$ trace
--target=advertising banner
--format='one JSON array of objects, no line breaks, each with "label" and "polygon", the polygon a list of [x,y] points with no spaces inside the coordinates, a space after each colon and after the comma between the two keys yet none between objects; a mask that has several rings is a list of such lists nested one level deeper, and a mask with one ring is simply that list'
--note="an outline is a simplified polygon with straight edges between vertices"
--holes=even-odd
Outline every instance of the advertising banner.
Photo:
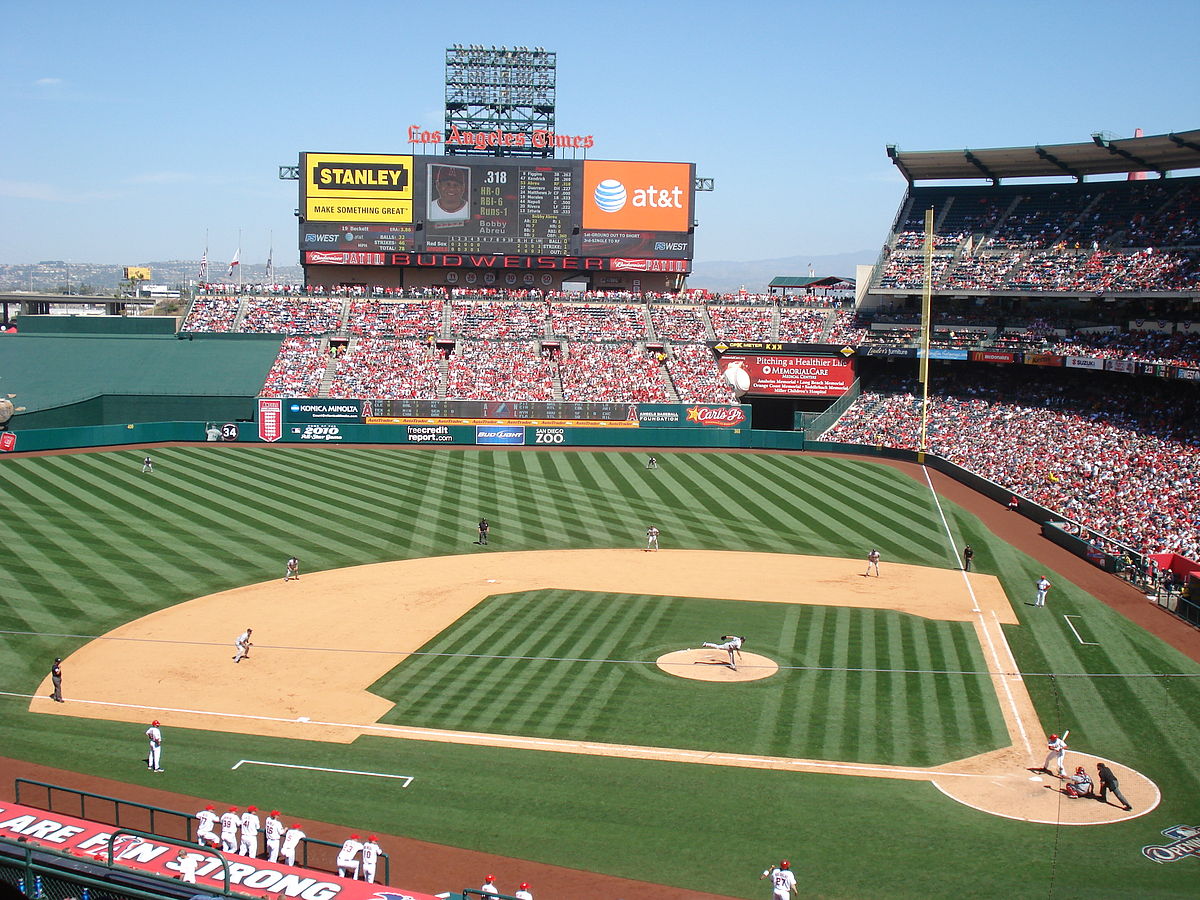
[{"label": "advertising banner", "polygon": [[385,253],[411,251],[416,248],[414,225],[322,223],[306,222],[299,225],[299,247],[301,251],[334,252],[347,251]]},{"label": "advertising banner", "polygon": [[1110,359],[1104,361],[1104,366],[1105,370],[1132,374],[1136,372],[1136,362],[1129,360],[1120,360]]},{"label": "advertising banner", "polygon": [[286,418],[288,423],[316,423],[335,422],[360,423],[363,417],[361,400],[309,399],[289,400],[286,405]]},{"label": "advertising banner", "polygon": [[413,193],[414,179],[413,156],[389,155],[302,153],[301,158],[302,210],[306,222],[413,223]]},{"label": "advertising banner", "polygon": [[1098,358],[1084,357],[1065,357],[1064,362],[1065,368],[1100,370],[1104,370],[1104,361]]},{"label": "advertising banner", "polygon": [[476,430],[476,443],[480,445],[523,445],[525,441],[525,428],[517,425],[477,425]]},{"label": "advertising banner", "polygon": [[1015,363],[1018,356],[1014,353],[1008,352],[984,351],[969,351],[969,360],[979,362],[1008,363]]},{"label": "advertising banner", "polygon": [[853,361],[841,358],[829,357],[746,355],[722,357],[718,362],[719,371],[738,395],[747,394],[799,397],[837,397],[843,395],[854,382],[855,370]]},{"label": "advertising banner", "polygon": [[1063,357],[1047,353],[1027,352],[1023,355],[1025,364],[1029,365],[1053,367],[1062,367],[1064,362]]},{"label": "advertising banner", "polygon": [[280,440],[283,433],[283,416],[282,411],[283,401],[279,399],[259,398],[257,404],[258,436],[262,441],[273,442]]},{"label": "advertising banner", "polygon": [[[0,803],[0,836],[13,840],[19,839],[88,860],[107,863],[109,856],[109,840],[113,840],[112,858],[117,867],[179,879],[185,868],[195,871],[195,883],[198,889],[220,892],[225,888],[224,870],[216,850],[199,851],[194,848],[182,848],[165,840],[120,833],[113,839],[115,827],[13,803]],[[434,900],[434,895],[378,884],[340,878],[330,873],[253,858],[230,855],[227,860],[231,890],[244,894],[319,900]]]},{"label": "advertising banner", "polygon": [[688,233],[692,223],[691,217],[694,165],[685,163],[671,163],[588,160],[583,163],[583,194],[582,227],[587,230],[608,231],[652,231]]}]

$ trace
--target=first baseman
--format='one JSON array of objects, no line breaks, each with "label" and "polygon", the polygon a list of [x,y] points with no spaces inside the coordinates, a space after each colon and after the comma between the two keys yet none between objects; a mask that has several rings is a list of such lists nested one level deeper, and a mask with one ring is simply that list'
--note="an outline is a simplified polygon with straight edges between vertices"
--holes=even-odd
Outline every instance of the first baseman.
[{"label": "first baseman", "polygon": [[252,628],[247,628],[244,632],[239,635],[235,642],[236,653],[232,661],[239,662],[244,658],[249,658],[249,651],[252,644],[251,640]]},{"label": "first baseman", "polygon": [[159,720],[154,720],[145,732],[149,742],[149,753],[147,759],[148,770],[156,772],[162,772],[161,764],[161,750],[162,738]]},{"label": "first baseman", "polygon": [[769,879],[773,890],[773,900],[787,900],[793,892],[798,894],[798,890],[795,875],[790,869],[790,864],[788,860],[782,860],[778,865],[764,870],[760,876],[760,880]]}]

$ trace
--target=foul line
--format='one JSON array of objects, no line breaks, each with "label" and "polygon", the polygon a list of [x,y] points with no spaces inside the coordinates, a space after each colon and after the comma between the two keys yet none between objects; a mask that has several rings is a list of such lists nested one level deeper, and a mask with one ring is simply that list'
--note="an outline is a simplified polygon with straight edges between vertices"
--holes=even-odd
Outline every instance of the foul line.
[{"label": "foul line", "polygon": [[349,770],[323,767],[252,760],[240,760],[230,768],[234,771],[244,764],[307,770],[333,773],[359,775],[399,779],[404,782],[402,787],[406,788],[416,779],[412,776],[353,770]]},{"label": "foul line", "polygon": [[1082,618],[1082,616],[1077,614],[1071,615],[1064,614],[1063,617],[1069,627],[1075,636],[1078,642],[1082,645],[1095,646],[1100,646],[1099,642],[1084,641],[1081,637],[1071,621],[1072,618]]},{"label": "foul line", "polygon": [[[977,597],[964,570],[961,575],[973,605],[972,612],[978,615],[979,627],[983,634],[992,657],[994,668],[1001,669],[1001,661],[987,622],[982,616]],[[1011,715],[1016,725],[1027,754],[1032,753],[1032,747],[1013,693],[1005,675],[1001,674],[999,679],[1009,704]],[[921,468],[951,548],[957,557],[953,536],[942,508],[927,467],[922,463]],[[1021,675],[1016,666],[1015,660],[1000,628],[998,634],[1005,647],[1013,668],[1012,676],[1021,679]]]}]

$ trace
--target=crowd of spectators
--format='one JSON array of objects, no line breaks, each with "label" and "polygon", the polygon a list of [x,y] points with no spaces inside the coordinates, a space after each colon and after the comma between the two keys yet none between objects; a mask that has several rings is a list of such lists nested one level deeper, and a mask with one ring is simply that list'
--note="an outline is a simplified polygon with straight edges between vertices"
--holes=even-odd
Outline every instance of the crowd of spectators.
[{"label": "crowd of spectators", "polygon": [[202,333],[221,333],[234,331],[240,307],[240,299],[222,296],[220,297],[197,297],[192,303],[187,316],[181,328],[182,331]]},{"label": "crowd of spectators", "polygon": [[545,336],[547,325],[547,303],[537,301],[494,300],[477,301],[454,301],[451,310],[451,331],[456,337],[497,340],[537,339]]},{"label": "crowd of spectators", "polygon": [[778,340],[785,342],[808,343],[821,341],[831,317],[828,310],[780,306],[779,314]]},{"label": "crowd of spectators", "polygon": [[686,342],[701,342],[709,338],[707,318],[702,307],[683,306],[679,307],[667,307],[652,304],[649,308],[651,324],[658,339],[663,340]]},{"label": "crowd of spectators", "polygon": [[287,336],[281,343],[280,350],[267,376],[259,396],[265,397],[285,397],[300,398],[317,396],[330,359],[319,337]]},{"label": "crowd of spectators", "polygon": [[[1200,403],[1190,385],[1159,385],[1150,393],[1136,380],[1062,373],[1052,383],[1020,370],[984,379],[967,371],[936,379],[927,422],[927,449],[1064,516],[1088,531],[1108,537],[1139,552],[1176,552],[1192,558],[1200,558],[1200,510],[1194,500],[1200,493],[1200,433],[1195,429]],[[893,380],[872,385],[823,436],[824,440],[917,449],[921,415],[916,384]]]},{"label": "crowd of spectators", "polygon": [[602,304],[552,302],[548,305],[553,335],[574,341],[618,341],[643,340],[647,337],[645,305],[640,304],[622,303]]},{"label": "crowd of spectators", "polygon": [[428,340],[363,337],[351,341],[346,351],[338,356],[328,396],[349,399],[436,399],[438,394],[441,354]]},{"label": "crowd of spectators", "polygon": [[707,308],[714,333],[718,339],[744,341],[776,340],[775,316],[777,311],[774,306],[764,305],[740,306],[714,305]]},{"label": "crowd of spectators", "polygon": [[672,345],[666,360],[667,370],[681,403],[703,403],[728,404],[737,402],[731,386],[721,375],[717,368],[713,352],[706,344],[692,344]]},{"label": "crowd of spectators", "polygon": [[368,336],[425,337],[439,333],[442,327],[443,305],[441,299],[430,299],[423,301],[399,301],[387,302],[354,300],[350,301],[345,327],[348,334]]},{"label": "crowd of spectators", "polygon": [[560,360],[560,373],[563,401],[671,402],[664,365],[658,354],[647,351],[638,343],[605,343],[577,341],[565,345]]},{"label": "crowd of spectators", "polygon": [[248,297],[244,301],[244,311],[239,331],[243,333],[300,334],[321,335],[336,331],[341,328],[344,301],[332,299],[311,299]]},{"label": "crowd of spectators", "polygon": [[555,399],[556,372],[557,368],[556,351],[548,348],[539,350],[539,343],[524,341],[458,341],[448,359],[448,368],[446,397],[452,399],[542,401]]}]

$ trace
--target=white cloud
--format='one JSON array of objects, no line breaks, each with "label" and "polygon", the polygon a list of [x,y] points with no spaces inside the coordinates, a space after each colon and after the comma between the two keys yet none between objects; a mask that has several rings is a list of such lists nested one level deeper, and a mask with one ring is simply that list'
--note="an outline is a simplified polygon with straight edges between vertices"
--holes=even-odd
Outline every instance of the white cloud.
[{"label": "white cloud", "polygon": [[30,200],[55,203],[79,203],[97,200],[111,199],[116,194],[95,191],[87,192],[67,192],[55,186],[41,183],[21,182],[0,180],[0,197],[22,200]]},{"label": "white cloud", "polygon": [[55,77],[45,77],[35,80],[34,84],[39,87],[48,86],[53,86],[63,84],[63,79]]}]

